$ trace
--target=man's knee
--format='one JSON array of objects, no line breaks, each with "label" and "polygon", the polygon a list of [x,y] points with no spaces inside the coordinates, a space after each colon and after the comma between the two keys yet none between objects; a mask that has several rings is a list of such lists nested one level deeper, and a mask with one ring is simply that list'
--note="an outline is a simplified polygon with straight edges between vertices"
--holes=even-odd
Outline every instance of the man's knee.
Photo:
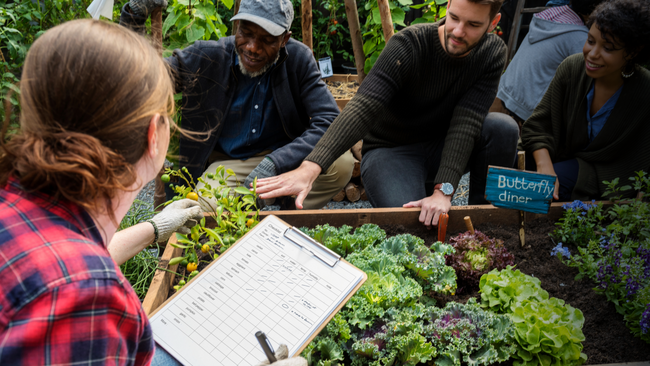
[{"label": "man's knee", "polygon": [[324,175],[321,175],[323,179],[325,179],[334,184],[343,188],[350,180],[354,167],[355,160],[353,156],[350,152],[351,151],[347,151],[339,157],[328,169]]},{"label": "man's knee", "polygon": [[496,140],[506,146],[516,146],[519,136],[519,129],[516,121],[511,117],[503,113],[491,112],[486,117],[483,124],[482,133],[485,140]]}]

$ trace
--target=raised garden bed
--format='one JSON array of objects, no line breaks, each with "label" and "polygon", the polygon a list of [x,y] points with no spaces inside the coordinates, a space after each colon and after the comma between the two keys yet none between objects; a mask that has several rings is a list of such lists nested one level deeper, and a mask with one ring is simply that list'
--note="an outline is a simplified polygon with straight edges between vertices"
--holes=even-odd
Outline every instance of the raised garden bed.
[{"label": "raised garden bed", "polygon": [[[583,312],[585,319],[583,330],[585,337],[583,352],[588,356],[587,365],[635,362],[639,365],[650,365],[650,346],[632,335],[625,326],[622,318],[604,296],[596,294],[592,289],[595,285],[590,280],[574,281],[577,270],[566,266],[549,254],[555,245],[547,234],[555,228],[554,222],[564,214],[560,204],[553,204],[548,215],[527,214],[526,245],[523,249],[519,243],[517,211],[498,209],[489,205],[452,207],[447,234],[447,238],[465,230],[463,217],[471,215],[475,228],[490,236],[502,239],[508,250],[513,254],[518,269],[541,280],[543,288],[553,297],[562,299]],[[261,216],[273,214],[292,225],[311,227],[324,224],[335,226],[347,225],[357,227],[367,223],[373,223],[381,226],[389,236],[406,233],[421,237],[427,245],[437,240],[436,230],[426,230],[418,221],[419,209],[369,209],[329,211],[320,210],[306,211],[265,212]],[[158,270],[143,306],[148,315],[170,296],[170,289],[174,279],[171,273]],[[449,301],[465,302],[479,294],[475,291],[449,296],[436,296],[437,306],[442,307]],[[182,250],[168,245],[160,267],[165,267],[170,258],[181,255]]]},{"label": "raised garden bed", "polygon": [[356,93],[359,87],[358,79],[357,75],[350,75],[336,74],[328,78],[324,79],[330,91],[334,97],[340,110],[342,110]]}]

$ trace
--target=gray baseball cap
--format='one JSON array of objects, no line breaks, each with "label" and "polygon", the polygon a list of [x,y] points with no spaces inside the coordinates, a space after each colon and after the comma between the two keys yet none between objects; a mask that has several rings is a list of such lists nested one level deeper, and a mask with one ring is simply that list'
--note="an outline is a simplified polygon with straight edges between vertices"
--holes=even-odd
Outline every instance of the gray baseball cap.
[{"label": "gray baseball cap", "polygon": [[231,18],[231,21],[238,20],[244,20],[252,22],[258,25],[264,29],[270,34],[274,36],[278,36],[290,29],[294,16],[293,6],[291,0],[242,0],[240,6],[238,14]]}]

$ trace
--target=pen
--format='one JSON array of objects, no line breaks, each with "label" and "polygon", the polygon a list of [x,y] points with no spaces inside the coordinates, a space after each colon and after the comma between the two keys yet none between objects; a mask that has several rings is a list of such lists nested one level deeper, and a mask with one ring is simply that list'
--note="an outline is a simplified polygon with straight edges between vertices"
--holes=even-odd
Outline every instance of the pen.
[{"label": "pen", "polygon": [[273,363],[277,361],[274,350],[273,350],[272,346],[269,341],[264,332],[260,331],[258,331],[254,334],[258,341],[270,363]]}]

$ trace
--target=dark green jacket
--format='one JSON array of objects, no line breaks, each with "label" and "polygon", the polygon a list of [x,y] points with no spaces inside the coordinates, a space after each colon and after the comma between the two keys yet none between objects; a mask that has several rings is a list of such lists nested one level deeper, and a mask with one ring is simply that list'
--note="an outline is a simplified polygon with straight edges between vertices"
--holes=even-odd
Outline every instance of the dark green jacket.
[{"label": "dark green jacket", "polygon": [[[603,182],[619,177],[622,182],[627,182],[628,178],[633,176],[635,171],[644,170],[650,173],[650,103],[648,97],[650,90],[650,72],[638,66],[634,75],[625,81],[621,94],[605,125],[595,139],[590,144],[587,129],[587,95],[593,82],[592,78],[586,75],[584,58],[581,53],[569,57],[560,65],[555,76],[541,101],[522,128],[522,143],[528,155],[539,149],[547,148],[554,163],[576,158],[579,163],[579,176],[571,198],[584,200],[601,198],[606,188]],[[632,196],[634,192],[628,191],[628,195]]]}]

